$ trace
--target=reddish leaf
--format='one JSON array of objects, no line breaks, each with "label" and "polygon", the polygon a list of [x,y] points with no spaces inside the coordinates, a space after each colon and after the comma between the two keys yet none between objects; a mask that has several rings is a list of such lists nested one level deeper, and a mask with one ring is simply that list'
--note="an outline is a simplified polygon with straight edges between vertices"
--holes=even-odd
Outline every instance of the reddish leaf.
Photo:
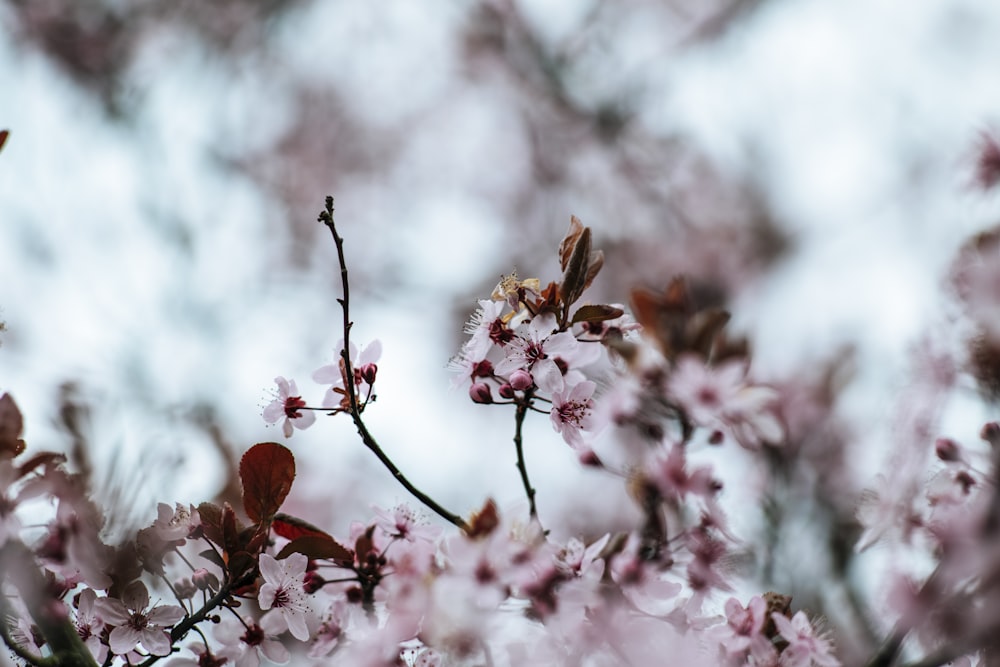
[{"label": "reddish leaf", "polygon": [[301,553],[307,556],[310,560],[323,559],[333,560],[348,566],[353,563],[354,555],[351,551],[328,536],[307,535],[297,538],[286,545],[277,555],[277,559],[283,559],[293,553]]},{"label": "reddish leaf", "polygon": [[253,522],[269,521],[277,512],[290,490],[295,474],[294,458],[290,450],[280,444],[271,442],[255,444],[242,457],[239,470],[243,488],[243,500],[246,513]]},{"label": "reddish leaf", "polygon": [[239,525],[238,527],[235,513],[229,503],[225,503],[223,507],[221,518],[221,523],[223,542],[223,547],[226,553],[230,555],[236,551],[240,545],[239,536]]},{"label": "reddish leaf", "polygon": [[224,546],[224,538],[222,526],[222,508],[212,503],[204,502],[198,506],[198,510],[205,536],[211,541],[219,546]]},{"label": "reddish leaf", "polygon": [[574,314],[572,318],[572,323],[576,323],[585,321],[590,322],[597,322],[604,321],[621,317],[624,313],[623,309],[608,305],[587,305],[579,308]]},{"label": "reddish leaf", "polygon": [[8,130],[4,129],[5,130],[0,130],[0,149],[1,151],[5,143],[10,134]]},{"label": "reddish leaf", "polygon": [[23,429],[23,419],[21,413],[10,394],[4,393],[0,400],[0,457],[15,457],[24,451],[25,447],[24,441],[20,439]]},{"label": "reddish leaf", "polygon": [[283,513],[279,513],[274,516],[271,527],[276,534],[287,539],[292,540],[305,536],[313,536],[322,537],[334,539],[324,531],[313,525],[301,519]]}]

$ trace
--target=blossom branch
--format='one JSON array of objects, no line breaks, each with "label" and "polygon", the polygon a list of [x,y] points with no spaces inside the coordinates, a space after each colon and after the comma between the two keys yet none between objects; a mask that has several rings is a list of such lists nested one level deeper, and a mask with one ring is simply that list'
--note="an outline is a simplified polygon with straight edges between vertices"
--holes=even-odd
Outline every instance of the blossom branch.
[{"label": "blossom branch", "polygon": [[47,667],[52,664],[50,661],[35,655],[27,651],[17,642],[14,639],[10,632],[7,620],[13,617],[7,606],[4,596],[0,595],[0,636],[10,651],[23,660],[28,664],[38,667]]},{"label": "blossom branch", "polygon": [[352,325],[349,315],[349,286],[348,271],[343,249],[343,240],[337,231],[333,217],[333,198],[328,196],[326,200],[326,208],[319,216],[319,221],[327,226],[331,232],[336,246],[341,273],[342,291],[342,298],[337,299],[343,310],[343,348],[341,354],[344,365],[345,381],[352,419],[363,442],[377,457],[403,487],[430,509],[450,523],[463,530],[467,530],[468,526],[461,517],[447,510],[412,484],[385,453],[369,431],[362,418],[353,380],[354,375],[349,352],[350,347],[349,336]]}]

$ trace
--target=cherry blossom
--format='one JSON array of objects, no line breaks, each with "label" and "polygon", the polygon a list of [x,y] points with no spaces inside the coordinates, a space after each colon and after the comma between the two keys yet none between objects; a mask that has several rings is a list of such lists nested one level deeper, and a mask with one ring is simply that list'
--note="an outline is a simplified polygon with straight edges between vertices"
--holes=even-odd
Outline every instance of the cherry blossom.
[{"label": "cherry blossom", "polygon": [[145,584],[139,581],[134,581],[126,588],[120,599],[106,597],[97,599],[94,603],[97,616],[112,628],[109,638],[109,644],[112,652],[118,655],[126,654],[140,644],[152,655],[168,655],[171,650],[171,644],[165,628],[179,622],[186,614],[181,607],[173,605],[165,605],[149,607],[149,595]]},{"label": "cherry blossom", "polygon": [[278,389],[275,399],[264,408],[263,415],[266,422],[272,424],[276,423],[283,418],[282,428],[285,438],[291,437],[294,427],[303,430],[315,423],[315,414],[310,410],[306,409],[306,403],[299,394],[294,380],[287,380],[280,376],[275,378]]},{"label": "cherry blossom", "polygon": [[581,449],[584,445],[581,431],[593,429],[596,424],[594,416],[594,402],[591,398],[597,385],[591,381],[583,381],[569,389],[555,392],[552,396],[552,407],[550,413],[550,419],[555,431],[561,434],[566,443],[575,449]]},{"label": "cherry blossom", "polygon": [[306,601],[306,594],[303,588],[305,571],[308,565],[308,558],[300,553],[294,553],[280,562],[268,554],[261,554],[259,560],[260,572],[265,582],[259,589],[258,602],[262,610],[272,610],[269,615],[277,615],[294,637],[302,641],[308,640],[309,634],[304,613],[309,610]]},{"label": "cherry blossom", "polygon": [[[495,366],[497,374],[507,376],[519,369],[527,371],[540,389],[551,394],[562,390],[565,384],[563,377],[563,370],[557,362],[560,358],[567,367],[572,367],[580,353],[581,345],[569,331],[557,332],[555,317],[549,314],[534,318],[518,330],[518,336],[511,340],[505,349],[506,357]],[[587,356],[591,362],[594,354],[588,352]]]},{"label": "cherry blossom", "polygon": [[376,515],[376,525],[380,528],[389,536],[411,542],[423,541],[431,543],[435,541],[442,532],[440,527],[427,524],[426,518],[406,504],[398,504],[388,511],[375,506],[371,507]]},{"label": "cherry blossom", "polygon": [[97,597],[96,591],[86,588],[79,594],[74,624],[78,634],[96,660],[102,662],[106,659],[107,649],[101,642],[101,637],[104,627],[104,623],[99,617],[95,608]]},{"label": "cherry blossom", "polygon": [[[382,343],[376,339],[359,351],[353,342],[349,347],[349,356],[354,377],[353,382],[359,403],[363,403],[371,391],[377,371],[377,365],[382,353]],[[341,352],[343,348],[343,338],[335,346],[335,358],[333,363],[322,366],[313,373],[312,379],[319,384],[331,385],[324,395],[322,404],[323,408],[349,408],[345,378],[345,369]]]},{"label": "cherry blossom", "polygon": [[803,611],[799,611],[790,619],[777,612],[770,614],[776,628],[781,635],[789,644],[781,653],[780,663],[782,667],[811,667],[815,665],[822,667],[839,667],[840,661],[833,655],[831,646],[828,640],[816,634],[806,615]]}]

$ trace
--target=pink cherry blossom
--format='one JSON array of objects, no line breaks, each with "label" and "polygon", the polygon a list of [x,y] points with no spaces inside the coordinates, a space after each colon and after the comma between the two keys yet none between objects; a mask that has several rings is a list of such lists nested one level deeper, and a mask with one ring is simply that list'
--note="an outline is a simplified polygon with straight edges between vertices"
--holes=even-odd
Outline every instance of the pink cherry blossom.
[{"label": "pink cherry blossom", "polygon": [[266,422],[272,424],[276,423],[283,418],[282,428],[285,438],[291,437],[294,427],[303,430],[315,423],[315,414],[310,410],[305,409],[306,403],[299,394],[294,380],[287,380],[280,376],[275,378],[278,391],[273,401],[264,408],[263,415]]},{"label": "pink cherry blossom", "polygon": [[259,589],[258,602],[262,610],[273,610],[270,614],[279,616],[293,636],[302,641],[309,640],[309,633],[305,619],[305,612],[309,610],[306,601],[306,594],[303,587],[308,558],[300,553],[294,553],[280,562],[268,554],[261,554],[259,559],[260,571],[265,582]]},{"label": "pink cherry blossom", "polygon": [[505,347],[506,357],[495,366],[497,374],[507,376],[519,369],[527,371],[540,389],[550,394],[562,390],[565,384],[563,377],[563,370],[556,360],[560,358],[569,369],[576,361],[581,345],[569,331],[555,333],[556,323],[554,316],[549,314],[536,317],[518,329],[518,335]]},{"label": "pink cherry blossom", "polygon": [[410,542],[424,541],[432,544],[441,533],[441,527],[428,524],[425,517],[406,504],[400,504],[387,511],[376,506],[372,508],[376,515],[376,525],[384,531],[388,536]]},{"label": "pink cherry blossom", "polygon": [[804,612],[799,610],[791,619],[775,611],[771,616],[779,633],[790,644],[781,652],[780,661],[781,667],[811,667],[815,665],[822,667],[839,667],[841,663],[833,654],[831,645],[827,639],[816,634]]},{"label": "pink cherry blossom", "polygon": [[596,423],[594,416],[594,403],[591,398],[597,385],[591,381],[584,381],[567,390],[556,391],[552,395],[552,407],[550,413],[550,419],[556,432],[560,433],[567,444],[576,449],[582,448],[584,444],[581,431],[585,430],[589,431],[593,429]]},{"label": "pink cherry blossom", "polygon": [[678,361],[667,382],[667,392],[686,412],[691,421],[697,425],[731,432],[738,442],[747,449],[757,449],[764,443],[778,444],[784,436],[784,429],[775,413],[778,395],[772,388],[747,383],[745,363],[736,359],[712,368],[707,367],[701,359],[692,355],[684,355]]},{"label": "pink cherry blossom", "polygon": [[94,600],[94,607],[99,618],[112,628],[109,638],[109,644],[112,652],[117,655],[126,654],[140,644],[152,655],[168,655],[171,651],[171,643],[165,628],[179,622],[185,615],[183,608],[175,605],[166,605],[149,607],[149,595],[146,587],[141,581],[134,581],[126,588],[120,599],[106,597]]},{"label": "pink cherry blossom", "polygon": [[[359,351],[353,342],[348,349],[352,367],[355,390],[359,403],[363,403],[371,391],[377,370],[377,365],[382,353],[382,343],[376,339]],[[316,383],[330,385],[324,396],[322,404],[324,408],[336,408],[344,406],[346,386],[345,381],[345,371],[341,355],[344,340],[340,339],[334,348],[335,356],[333,363],[322,366],[313,373],[312,378]]]}]

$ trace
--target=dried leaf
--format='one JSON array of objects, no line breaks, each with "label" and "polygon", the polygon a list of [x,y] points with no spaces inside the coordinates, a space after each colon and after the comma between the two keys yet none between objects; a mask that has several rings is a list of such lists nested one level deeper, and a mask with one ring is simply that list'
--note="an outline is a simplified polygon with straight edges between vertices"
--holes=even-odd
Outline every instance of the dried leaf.
[{"label": "dried leaf", "polygon": [[572,318],[572,323],[585,322],[599,322],[617,318],[623,316],[624,312],[621,308],[608,305],[585,305],[576,310]]},{"label": "dried leaf", "polygon": [[8,130],[4,129],[5,130],[0,130],[0,150],[2,150],[4,145],[8,138],[10,134]]},{"label": "dried leaf", "polygon": [[289,492],[295,476],[294,456],[286,447],[274,442],[257,443],[247,451],[241,459],[239,472],[242,483],[244,508],[249,518],[254,522],[269,521],[277,512]]},{"label": "dried leaf", "polygon": [[490,534],[499,526],[500,520],[498,509],[495,503],[492,499],[488,499],[481,510],[480,510],[471,517],[466,532],[469,537],[473,539],[486,536]]},{"label": "dried leaf", "polygon": [[13,398],[8,393],[4,393],[0,400],[0,457],[8,457],[12,458],[23,452],[25,448],[25,444],[21,437],[23,429],[23,417]]},{"label": "dried leaf", "polygon": [[565,273],[567,265],[575,247],[584,229],[583,225],[576,216],[571,216],[571,220],[570,227],[560,244],[559,249],[560,262],[561,270]]},{"label": "dried leaf", "polygon": [[564,302],[571,304],[575,302],[583,292],[586,281],[591,253],[591,233],[589,228],[585,227],[573,248],[566,267],[561,287],[561,295]]},{"label": "dried leaf", "polygon": [[327,535],[319,536],[307,535],[295,539],[288,543],[275,557],[279,560],[283,559],[294,553],[301,553],[305,555],[311,560],[333,560],[343,565],[348,566],[354,562],[354,554],[348,549]]}]

